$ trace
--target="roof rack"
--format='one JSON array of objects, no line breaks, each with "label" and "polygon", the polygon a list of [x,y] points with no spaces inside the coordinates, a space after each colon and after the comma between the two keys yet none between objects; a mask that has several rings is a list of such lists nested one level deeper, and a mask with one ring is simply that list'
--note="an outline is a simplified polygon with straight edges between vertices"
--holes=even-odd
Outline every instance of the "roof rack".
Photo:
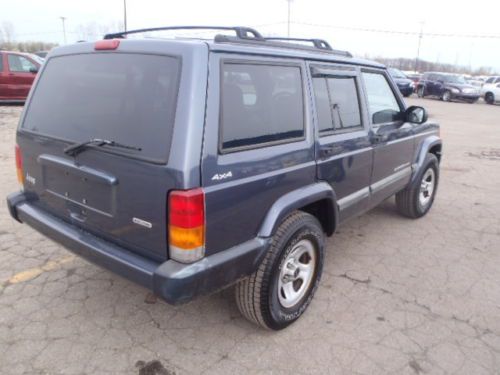
[{"label": "roof rack", "polygon": [[308,42],[312,43],[315,48],[320,49],[328,50],[332,51],[333,50],[330,44],[326,41],[322,39],[314,39],[300,38],[278,37],[265,37],[266,40],[273,41],[281,41],[302,42]]},{"label": "roof rack", "polygon": [[[248,27],[210,26],[169,26],[167,27],[162,27],[139,29],[106,34],[103,39],[124,38],[130,34],[160,31],[183,30],[225,30],[234,31],[237,36],[232,36],[217,34],[213,40],[217,43],[231,43],[246,44],[277,48],[294,49],[309,51],[323,52],[352,58],[352,54],[346,51],[336,50],[332,48],[328,42],[322,39],[291,38],[279,37],[264,37],[255,29]],[[311,46],[292,42],[303,42],[312,43]]]},{"label": "roof rack", "polygon": [[235,32],[238,39],[247,40],[256,40],[265,41],[265,38],[256,30],[252,28],[246,27],[238,27],[216,26],[172,26],[168,27],[162,27],[139,29],[106,34],[103,39],[124,38],[126,35],[139,33],[160,31],[179,30],[230,30]]}]

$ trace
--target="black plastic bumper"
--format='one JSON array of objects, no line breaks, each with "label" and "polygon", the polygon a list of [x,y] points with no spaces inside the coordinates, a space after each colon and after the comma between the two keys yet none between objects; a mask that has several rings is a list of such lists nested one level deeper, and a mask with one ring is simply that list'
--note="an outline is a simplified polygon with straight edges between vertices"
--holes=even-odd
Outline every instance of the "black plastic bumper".
[{"label": "black plastic bumper", "polygon": [[451,97],[453,100],[468,101],[475,101],[479,100],[480,96],[481,95],[469,94],[460,93],[458,94],[452,93]]},{"label": "black plastic bumper", "polygon": [[207,257],[197,262],[190,264],[184,264],[171,260],[159,263],[136,254],[87,232],[52,215],[30,203],[24,194],[20,192],[7,196],[7,202],[9,211],[14,219],[20,222],[25,223],[46,236],[63,245],[69,250],[93,263],[120,275],[149,289],[169,303],[174,304],[186,302],[199,295],[208,294],[231,284],[255,271],[263,258],[268,245],[269,240],[264,238],[256,238],[234,247]]}]

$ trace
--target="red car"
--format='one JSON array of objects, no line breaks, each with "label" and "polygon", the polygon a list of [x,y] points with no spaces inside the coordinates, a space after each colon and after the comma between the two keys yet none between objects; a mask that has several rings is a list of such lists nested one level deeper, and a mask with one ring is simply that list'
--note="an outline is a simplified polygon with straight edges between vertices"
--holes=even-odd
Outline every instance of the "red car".
[{"label": "red car", "polygon": [[43,60],[36,56],[18,52],[0,51],[0,102],[24,102],[29,93],[30,89]]}]

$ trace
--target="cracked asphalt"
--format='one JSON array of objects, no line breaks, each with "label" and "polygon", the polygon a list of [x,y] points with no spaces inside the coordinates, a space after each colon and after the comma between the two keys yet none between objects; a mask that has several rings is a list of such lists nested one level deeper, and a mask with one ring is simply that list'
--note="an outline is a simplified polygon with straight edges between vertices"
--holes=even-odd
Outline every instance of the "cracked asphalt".
[{"label": "cracked asphalt", "polygon": [[[329,240],[323,279],[310,308],[296,324],[278,333],[261,330],[243,319],[236,308],[231,288],[176,308],[158,301],[144,289],[72,255],[63,248],[10,218],[4,203],[0,204],[0,374],[159,374],[289,374],[500,374],[500,106],[475,105],[411,99],[409,103],[424,105],[441,125],[445,144],[438,195],[432,210],[425,218],[416,221],[400,217],[395,210],[394,198],[374,210],[347,223]],[[0,108],[0,197],[18,189],[14,166],[15,127],[22,107],[4,106]]]}]

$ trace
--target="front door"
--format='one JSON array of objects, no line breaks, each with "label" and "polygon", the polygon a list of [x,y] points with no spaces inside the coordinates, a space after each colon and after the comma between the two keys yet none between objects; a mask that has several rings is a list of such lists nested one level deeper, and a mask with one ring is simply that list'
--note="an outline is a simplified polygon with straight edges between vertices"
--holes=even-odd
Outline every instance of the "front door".
[{"label": "front door", "polygon": [[369,135],[369,123],[361,104],[362,91],[359,68],[337,65],[311,65],[311,70],[316,111],[316,128],[318,143],[316,154],[318,179],[330,182],[336,194],[340,212],[340,221],[344,220],[367,209],[369,200],[369,186],[372,163],[373,153]]},{"label": "front door", "polygon": [[372,128],[372,141],[374,153],[374,161],[370,185],[371,199],[370,206],[374,206],[404,188],[409,182],[412,171],[412,157],[414,153],[414,145],[413,128],[411,124],[404,122],[404,105],[395,88],[391,83],[385,71],[379,70],[363,70],[362,75],[365,88],[370,120]]}]

